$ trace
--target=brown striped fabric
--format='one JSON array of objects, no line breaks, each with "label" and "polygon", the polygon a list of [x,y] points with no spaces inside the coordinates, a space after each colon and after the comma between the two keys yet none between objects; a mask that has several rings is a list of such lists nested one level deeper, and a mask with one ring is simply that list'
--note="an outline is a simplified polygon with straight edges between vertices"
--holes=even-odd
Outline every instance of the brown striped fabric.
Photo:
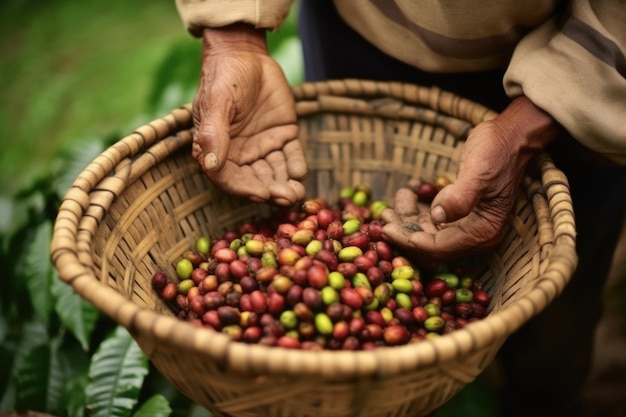
[{"label": "brown striped fabric", "polygon": [[[613,161],[626,165],[626,11],[626,2],[622,0],[442,0],[335,0],[334,4],[343,20],[372,44],[388,55],[422,70],[441,73],[483,71],[501,68],[507,70],[503,83],[509,96],[525,95],[555,118],[584,145]],[[274,29],[288,13],[292,2],[284,0],[175,0],[184,25],[195,35],[204,26],[217,27],[241,20],[259,27]]]},{"label": "brown striped fabric", "polygon": [[581,46],[596,58],[606,64],[615,68],[622,77],[626,78],[626,59],[624,55],[620,50],[618,45],[613,41],[594,28],[577,18],[572,16],[563,27],[562,33]]},{"label": "brown striped fabric", "polygon": [[345,1],[335,1],[338,11],[346,23],[384,52],[406,63],[428,71],[449,72],[485,70],[505,67],[515,46],[526,33],[552,16],[556,6],[555,1],[530,0],[524,1],[463,1],[357,0]]}]

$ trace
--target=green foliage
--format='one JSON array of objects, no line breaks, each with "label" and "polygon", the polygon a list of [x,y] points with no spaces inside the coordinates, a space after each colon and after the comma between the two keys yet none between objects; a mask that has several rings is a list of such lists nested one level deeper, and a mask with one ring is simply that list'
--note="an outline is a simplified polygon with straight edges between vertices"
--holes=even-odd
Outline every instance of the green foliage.
[{"label": "green foliage", "polygon": [[137,401],[144,378],[148,372],[147,359],[136,343],[127,331],[121,327],[117,327],[114,333],[103,342],[92,357],[89,370],[89,381],[85,389],[88,409],[93,417],[125,417],[130,415]]},{"label": "green foliage", "polygon": [[47,220],[36,228],[31,242],[27,249],[25,259],[25,272],[26,284],[34,309],[46,323],[50,320],[50,315],[53,308],[53,302],[51,290],[51,286],[54,275],[54,269],[49,260],[45,255],[49,250],[49,244],[52,234],[52,225],[51,221]]},{"label": "green foliage", "polygon": [[[50,239],[59,204],[79,173],[108,146],[140,124],[146,123],[191,100],[197,87],[200,68],[201,43],[187,34],[179,23],[165,35],[146,41],[136,37],[119,47],[76,48],[77,37],[64,31],[70,25],[56,24],[73,16],[77,18],[74,31],[87,21],[100,27],[100,33],[106,33],[106,15],[124,22],[134,6],[95,1],[89,10],[81,3],[52,1],[47,6],[29,7],[31,27],[40,32],[17,31],[27,40],[23,55],[11,48],[0,60],[14,60],[0,81],[4,95],[14,91],[23,97],[12,101],[11,115],[2,128],[16,127],[1,133],[2,138],[13,137],[12,147],[2,151],[2,169],[13,171],[20,165],[19,176],[2,176],[4,184],[0,193],[0,264],[10,279],[4,280],[0,298],[0,411],[33,411],[49,413],[59,417],[107,416],[130,416],[212,417],[211,413],[185,397],[155,369],[130,335],[74,292],[71,286],[59,280],[50,258]],[[294,20],[291,16],[282,29],[268,35],[268,48],[284,68],[290,83],[301,81],[301,61]],[[81,51],[67,65],[77,65],[76,70],[62,76],[53,70],[48,72],[48,82],[19,78],[26,68],[37,65],[45,71],[55,65],[55,52]],[[145,14],[140,17],[153,19],[156,27],[157,17],[166,7],[142,0]],[[18,16],[23,4],[6,2],[0,8],[3,23],[10,16]],[[117,111],[133,116],[121,123],[103,128],[102,120],[113,120],[110,115]],[[37,53],[39,43],[53,27],[56,38],[47,44],[45,55]],[[102,79],[89,89],[76,88],[96,73]],[[89,44],[97,32],[85,28],[80,39]],[[90,138],[76,132],[87,126],[96,135]],[[177,20],[172,2],[168,10],[173,14],[161,22]],[[61,98],[75,95],[77,106]],[[121,59],[127,51],[135,54],[123,63]],[[31,89],[32,82],[40,82],[40,90]],[[38,138],[42,146],[33,146],[33,138]],[[72,114],[69,118],[62,117],[62,112]],[[142,104],[133,108],[139,97]],[[129,29],[124,27],[116,37]],[[23,126],[10,125],[9,120]],[[110,62],[127,64],[117,66]]]},{"label": "green foliage", "polygon": [[172,411],[169,405],[169,401],[162,395],[156,394],[148,399],[133,415],[133,417],[166,417],[170,415]]},{"label": "green foliage", "polygon": [[100,315],[97,309],[73,291],[71,287],[57,279],[52,282],[51,291],[56,301],[54,308],[62,325],[75,337],[84,351],[88,351],[90,341],[90,337],[96,326]]}]

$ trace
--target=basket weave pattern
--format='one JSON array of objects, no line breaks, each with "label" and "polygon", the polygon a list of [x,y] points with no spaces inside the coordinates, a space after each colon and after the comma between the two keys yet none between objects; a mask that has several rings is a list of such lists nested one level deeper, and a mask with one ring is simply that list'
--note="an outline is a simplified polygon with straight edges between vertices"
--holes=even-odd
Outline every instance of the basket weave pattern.
[{"label": "basket weave pattern", "polygon": [[[54,228],[51,256],[62,280],[73,287],[75,291],[128,330],[161,373],[189,397],[220,416],[272,416],[379,417],[422,416],[443,404],[489,365],[508,336],[553,300],[564,289],[577,263],[575,248],[576,230],[567,180],[545,153],[534,160],[521,186],[501,244],[488,258],[488,270],[481,278],[485,290],[493,297],[489,316],[443,337],[411,345],[360,352],[314,352],[250,345],[231,341],[226,335],[195,327],[176,318],[151,287],[151,276],[159,269],[175,277],[174,264],[186,250],[193,248],[197,237],[206,234],[215,236],[244,222],[270,213],[271,207],[227,195],[208,180],[191,157],[192,124],[189,104],[132,132],[102,153],[80,173],[64,198]],[[411,178],[432,178],[441,173],[454,179],[463,142],[473,126],[496,115],[480,105],[438,89],[405,84],[352,80],[338,80],[293,86],[299,118],[299,137],[306,151],[310,173],[305,182],[309,194],[334,200],[343,186],[369,183],[376,198],[392,199],[393,193]]]}]

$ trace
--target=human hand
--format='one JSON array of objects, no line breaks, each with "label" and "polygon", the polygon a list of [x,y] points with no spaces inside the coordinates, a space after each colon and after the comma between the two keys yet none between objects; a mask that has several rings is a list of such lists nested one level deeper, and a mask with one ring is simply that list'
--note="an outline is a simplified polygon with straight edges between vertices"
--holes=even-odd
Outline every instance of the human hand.
[{"label": "human hand", "polygon": [[409,252],[415,258],[429,263],[458,259],[492,249],[501,241],[504,224],[516,198],[516,192],[526,168],[527,162],[560,133],[561,128],[554,120],[524,97],[518,97],[496,118],[477,125],[468,137],[461,157],[456,181],[439,191],[428,210],[419,211],[417,197],[411,197],[412,191],[405,189],[398,190],[393,209],[386,209],[381,215],[386,224],[383,228],[384,237]]},{"label": "human hand", "polygon": [[307,173],[306,161],[297,136],[295,103],[288,84],[281,69],[274,59],[268,55],[265,43],[265,32],[244,24],[237,24],[225,28],[204,30],[202,72],[198,89],[192,107],[195,132],[193,140],[192,154],[209,178],[227,192],[257,201],[272,201],[281,205],[289,205],[304,198],[305,190],[300,181]]}]

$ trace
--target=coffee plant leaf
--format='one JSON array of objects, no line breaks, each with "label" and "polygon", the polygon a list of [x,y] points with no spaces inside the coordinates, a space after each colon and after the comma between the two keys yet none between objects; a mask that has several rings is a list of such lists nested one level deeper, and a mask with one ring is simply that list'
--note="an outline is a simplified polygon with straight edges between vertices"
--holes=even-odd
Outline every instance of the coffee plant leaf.
[{"label": "coffee plant leaf", "polygon": [[39,345],[31,349],[27,352],[16,380],[16,409],[46,412],[56,410],[59,398],[65,382],[65,375],[59,360],[58,354],[59,346],[58,341],[52,341],[49,343]]},{"label": "coffee plant leaf", "polygon": [[13,359],[6,364],[11,368],[5,371],[8,375],[8,382],[3,391],[2,397],[0,400],[0,410],[6,410],[15,409],[16,395],[16,381],[25,363],[30,352],[40,346],[48,343],[49,339],[46,326],[40,317],[36,317],[26,322],[14,324],[18,327],[15,332],[11,333],[10,337],[3,339],[3,348],[6,350],[5,355]]},{"label": "coffee plant leaf", "polygon": [[85,388],[88,382],[87,369],[85,369],[84,372],[78,373],[66,382],[59,403],[59,415],[67,417],[85,417],[86,399]]},{"label": "coffee plant leaf", "polygon": [[55,278],[52,284],[52,293],[55,298],[55,303],[54,308],[61,322],[66,329],[73,334],[80,344],[83,350],[87,351],[90,346],[89,342],[92,334],[97,324],[100,314],[99,310],[74,292],[71,286],[61,281],[55,271]]},{"label": "coffee plant leaf", "polygon": [[172,412],[169,402],[164,396],[160,394],[156,394],[151,397],[143,403],[140,407],[131,417],[169,417]]},{"label": "coffee plant leaf", "polygon": [[47,328],[40,317],[35,317],[21,325],[19,342],[16,346],[16,353],[13,364],[15,376],[19,373],[29,353],[34,349],[41,345],[49,343],[50,341]]},{"label": "coffee plant leaf", "polygon": [[129,417],[138,401],[139,393],[148,371],[148,359],[125,328],[118,326],[111,335],[102,342],[92,357],[89,369],[89,381],[86,387],[87,406],[90,417]]},{"label": "coffee plant leaf", "polygon": [[35,233],[31,242],[27,249],[25,260],[25,274],[26,284],[34,310],[43,318],[47,324],[50,320],[50,315],[53,309],[53,301],[50,289],[51,285],[54,268],[49,257],[50,243],[52,235],[52,221],[44,221],[36,228]]}]

